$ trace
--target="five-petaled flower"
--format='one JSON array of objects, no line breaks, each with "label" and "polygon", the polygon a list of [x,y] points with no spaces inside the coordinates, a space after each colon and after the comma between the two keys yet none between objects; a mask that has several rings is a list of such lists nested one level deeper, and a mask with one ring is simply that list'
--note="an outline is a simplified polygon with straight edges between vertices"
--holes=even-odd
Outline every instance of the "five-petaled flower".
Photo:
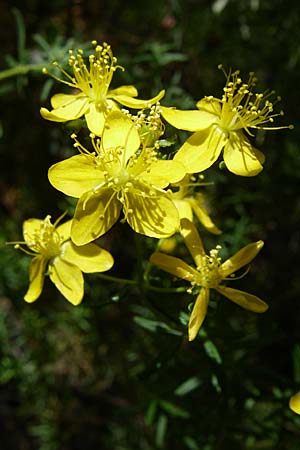
[{"label": "five-petaled flower", "polygon": [[[103,272],[109,270],[113,265],[113,258],[109,252],[92,243],[79,247],[70,240],[71,220],[59,225],[60,218],[52,225],[51,218],[48,214],[44,220],[33,218],[26,220],[23,225],[23,232],[24,242],[16,243],[15,247],[22,249],[25,253],[30,254],[33,258],[30,267],[30,284],[24,299],[30,303],[36,300],[40,295],[43,288],[45,273],[47,271],[51,280],[64,297],[74,305],[78,305],[82,300],[84,293],[84,282],[82,272],[87,273]],[[29,250],[23,248],[22,244],[25,244]]]},{"label": "five-petaled flower", "polygon": [[[135,98],[138,94],[136,88],[131,85],[121,86],[115,89],[109,89],[112,78],[116,69],[121,67],[117,65],[117,59],[112,55],[111,47],[107,44],[99,45],[94,40],[95,49],[94,53],[89,55],[89,67],[85,64],[83,51],[79,49],[76,55],[70,50],[69,64],[73,70],[73,75],[68,74],[65,70],[60,69],[66,79],[59,79],[55,75],[51,74],[55,79],[71,87],[79,90],[79,92],[74,94],[64,94],[60,93],[55,95],[51,98],[52,112],[45,108],[40,108],[41,115],[46,119],[58,122],[63,122],[76,119],[85,116],[89,130],[95,134],[100,136],[102,132],[106,116],[112,111],[119,109],[119,104],[130,108],[137,109],[146,108],[160,100],[165,95],[163,90],[153,98],[147,100],[143,100]],[[59,67],[57,63],[53,63],[57,67]],[[47,73],[46,68],[43,73]]]},{"label": "five-petaled flower", "polygon": [[158,252],[153,253],[149,260],[163,270],[179,278],[189,281],[196,290],[200,290],[190,316],[188,328],[189,340],[194,340],[205,318],[207,311],[209,299],[209,290],[214,289],[240,306],[251,311],[260,313],[264,312],[268,309],[268,305],[263,301],[257,297],[249,293],[228,287],[221,283],[225,280],[232,280],[234,272],[251,262],[263,246],[263,241],[258,241],[247,245],[240,250],[234,255],[222,263],[219,254],[220,246],[210,251],[209,255],[205,254],[201,239],[194,224],[190,221],[186,219],[181,219],[181,233],[195,263],[196,267],[190,266],[179,258]]},{"label": "five-petaled flower", "polygon": [[227,82],[221,99],[210,96],[204,98],[197,103],[198,110],[179,110],[167,107],[161,107],[162,114],[166,121],[176,128],[194,132],[180,148],[174,159],[185,164],[188,173],[194,173],[203,171],[210,167],[219,157],[222,151],[225,164],[229,171],[237,175],[246,176],[255,176],[263,169],[264,155],[257,149],[253,147],[245,133],[252,136],[251,129],[278,129],[283,127],[265,127],[266,122],[272,123],[275,116],[280,115],[273,113],[273,104],[268,100],[269,94],[253,93],[250,88],[255,84],[255,79],[252,73],[247,83],[243,83],[237,71],[227,76]]},{"label": "five-petaled flower", "polygon": [[49,169],[49,180],[53,186],[67,195],[79,198],[72,223],[71,237],[75,244],[82,245],[92,241],[107,232],[118,219],[122,209],[124,214],[124,218],[135,232],[152,237],[161,238],[170,236],[178,230],[179,224],[179,215],[170,195],[165,189],[169,184],[180,181],[185,174],[184,167],[180,163],[169,160],[161,160],[157,159],[155,148],[144,147],[140,148],[141,141],[138,130],[130,119],[120,112],[116,111],[111,113],[107,118],[101,140],[92,137],[94,152],[90,152],[77,141],[76,136],[73,136],[76,141],[75,145],[81,153],[56,164]]}]

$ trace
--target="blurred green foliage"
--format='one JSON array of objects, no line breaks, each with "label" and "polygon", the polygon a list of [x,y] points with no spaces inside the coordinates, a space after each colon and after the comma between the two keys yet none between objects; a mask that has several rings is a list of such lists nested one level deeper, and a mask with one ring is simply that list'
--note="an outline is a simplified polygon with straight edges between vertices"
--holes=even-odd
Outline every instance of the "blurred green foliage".
[{"label": "blurred green foliage", "polygon": [[[13,1],[4,0],[0,6],[0,34],[2,53],[0,80],[1,110],[0,177],[0,422],[1,450],[151,450],[155,449],[220,450],[298,450],[300,439],[300,419],[288,409],[288,397],[300,387],[300,312],[299,245],[300,201],[299,190],[300,164],[299,131],[300,23],[299,6],[297,0],[177,0],[145,2],[62,0],[43,1],[39,0]],[[92,39],[109,42],[126,72],[116,72],[115,84],[135,83],[142,99],[156,94],[159,89],[167,88],[164,104],[191,109],[203,95],[220,95],[225,80],[217,65],[240,70],[246,78],[249,71],[256,71],[259,91],[272,88],[282,97],[281,106],[285,112],[280,124],[294,124],[296,129],[257,134],[256,145],[264,150],[267,157],[264,171],[253,179],[238,178],[222,168],[209,171],[205,180],[215,184],[205,188],[214,219],[223,231],[219,239],[226,257],[251,240],[264,239],[265,246],[246,279],[240,280],[239,288],[254,292],[270,304],[270,310],[262,316],[247,313],[215,295],[199,338],[189,345],[185,339],[190,295],[169,292],[162,295],[134,284],[115,283],[93,274],[86,277],[86,295],[82,305],[75,308],[67,303],[50,284],[46,284],[42,297],[31,306],[22,302],[28,281],[28,257],[3,244],[21,238],[21,223],[29,217],[59,216],[60,211],[74,207],[50,186],[46,176],[49,165],[72,154],[66,126],[45,122],[39,115],[40,105],[47,106],[49,95],[58,91],[58,87],[40,72],[55,59],[65,64],[68,49],[88,45]],[[144,237],[134,237],[126,225],[117,224],[102,243],[117,257],[112,275],[140,280],[145,268],[141,262],[148,259],[156,243]],[[158,275],[167,288],[171,278],[153,269],[150,274],[152,286],[158,285]],[[208,247],[215,246],[216,238],[202,232]]]}]

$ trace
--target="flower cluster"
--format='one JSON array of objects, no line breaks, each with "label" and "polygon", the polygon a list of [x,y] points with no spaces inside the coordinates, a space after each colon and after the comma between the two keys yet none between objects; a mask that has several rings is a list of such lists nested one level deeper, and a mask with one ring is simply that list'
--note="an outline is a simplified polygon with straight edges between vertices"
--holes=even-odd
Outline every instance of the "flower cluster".
[{"label": "flower cluster", "polygon": [[[56,122],[65,122],[84,117],[89,136],[84,142],[75,132],[71,136],[76,154],[51,166],[48,175],[51,185],[66,195],[78,199],[73,218],[63,224],[52,223],[48,215],[44,220],[30,219],[24,222],[24,242],[15,245],[33,256],[30,268],[30,285],[24,299],[30,303],[41,295],[45,272],[61,293],[74,305],[80,303],[84,294],[82,273],[101,272],[108,270],[113,266],[113,256],[93,242],[110,231],[117,221],[127,222],[133,231],[151,238],[164,239],[180,233],[194,261],[195,267],[174,256],[156,252],[149,258],[152,264],[191,284],[187,291],[196,294],[188,326],[189,341],[195,339],[207,313],[210,290],[214,290],[246,309],[260,313],[267,310],[267,304],[254,295],[226,286],[226,282],[236,279],[234,272],[250,263],[264,245],[262,241],[248,244],[225,262],[221,262],[219,244],[206,255],[196,224],[201,224],[210,234],[219,235],[221,231],[210,216],[210,210],[202,188],[204,172],[218,160],[222,152],[225,164],[229,171],[239,176],[255,176],[263,169],[264,155],[252,145],[250,139],[254,129],[274,129],[267,126],[278,114],[274,112],[269,93],[254,93],[255,78],[252,73],[247,83],[243,83],[238,72],[226,74],[227,81],[221,99],[208,95],[196,103],[197,109],[186,111],[163,105],[164,89],[148,100],[140,100],[135,86],[129,85],[111,88],[114,72],[118,69],[124,70],[118,63],[107,43],[101,45],[93,41],[94,51],[86,57],[81,49],[69,52],[70,74],[56,62],[52,77],[72,89],[71,93],[58,93],[51,98],[52,111],[41,107],[41,117]],[[165,121],[177,129],[192,132],[180,148],[167,153],[168,138],[164,139]]]}]

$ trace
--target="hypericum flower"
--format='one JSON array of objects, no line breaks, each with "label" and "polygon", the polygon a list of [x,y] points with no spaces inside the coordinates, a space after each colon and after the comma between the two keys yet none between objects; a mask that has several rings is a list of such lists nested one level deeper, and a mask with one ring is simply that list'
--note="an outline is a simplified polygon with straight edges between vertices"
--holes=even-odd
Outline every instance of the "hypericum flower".
[{"label": "hypericum flower", "polygon": [[[52,74],[50,75],[61,82],[80,91],[75,94],[56,94],[51,98],[52,112],[44,108],[40,108],[41,115],[46,119],[53,121],[62,122],[76,119],[85,116],[89,130],[93,133],[100,136],[102,132],[106,116],[113,110],[118,110],[120,104],[130,108],[139,109],[146,108],[160,100],[165,95],[163,90],[156,96],[148,100],[144,100],[133,98],[138,95],[136,88],[131,85],[121,86],[116,89],[109,89],[112,78],[116,69],[122,67],[117,65],[117,60],[113,55],[111,48],[108,44],[98,45],[96,41],[92,41],[95,48],[94,53],[89,55],[89,67],[85,64],[83,51],[80,48],[75,56],[70,49],[69,65],[72,67],[73,75],[69,74],[59,66],[57,62],[52,63],[57,67],[67,79],[61,79]],[[47,73],[46,68],[43,73]]]},{"label": "hypericum flower", "polygon": [[289,401],[289,408],[294,412],[298,414],[300,414],[300,391],[291,396],[291,397]]},{"label": "hypericum flower", "polygon": [[192,222],[186,219],[181,219],[181,233],[195,263],[196,267],[192,267],[180,259],[163,253],[157,252],[151,255],[150,261],[163,270],[179,278],[186,280],[190,282],[194,290],[199,292],[189,320],[188,331],[190,341],[194,340],[205,318],[207,311],[209,299],[209,290],[214,289],[235,303],[244,308],[251,311],[260,313],[264,312],[268,309],[268,305],[263,301],[257,297],[249,293],[228,287],[221,284],[225,280],[230,281],[234,279],[234,272],[251,262],[263,246],[263,241],[259,241],[247,245],[240,250],[234,255],[222,263],[219,256],[220,246],[218,246],[207,255],[204,250],[202,242],[196,228]]},{"label": "hypericum flower", "polygon": [[[15,248],[19,248],[33,257],[30,267],[30,285],[24,299],[30,303],[36,300],[42,292],[46,269],[51,280],[64,297],[74,305],[78,305],[82,300],[84,293],[84,282],[82,272],[87,273],[103,272],[109,270],[113,265],[113,258],[109,252],[92,243],[79,247],[70,240],[71,220],[59,225],[58,224],[62,217],[61,217],[52,225],[51,218],[48,214],[44,220],[33,218],[26,220],[23,225],[23,232],[24,242],[20,242],[16,243]],[[25,244],[29,250],[21,246]]]},{"label": "hypericum flower", "polygon": [[271,93],[254,93],[250,90],[255,84],[256,78],[251,73],[247,83],[243,83],[237,71],[228,75],[224,93],[221,99],[210,96],[204,98],[197,103],[198,110],[190,110],[186,111],[165,107],[161,107],[162,114],[166,121],[177,128],[194,132],[181,147],[173,159],[184,163],[189,174],[203,171],[211,166],[219,157],[223,149],[223,158],[228,170],[237,175],[246,176],[255,176],[263,169],[264,155],[258,150],[252,146],[244,132],[252,137],[251,129],[278,129],[287,127],[265,127],[266,122],[272,123],[275,116],[282,115],[273,112],[273,105],[268,98]]},{"label": "hypericum flower", "polygon": [[166,237],[174,234],[179,225],[179,218],[177,210],[170,197],[169,193],[164,190],[170,183],[179,181],[185,174],[183,166],[179,163],[169,160],[158,160],[155,149],[146,147],[140,150],[140,139],[138,131],[130,119],[119,112],[113,112],[107,118],[101,140],[92,136],[92,142],[95,153],[91,153],[79,143],[74,135],[75,145],[81,153],[56,164],[49,169],[49,180],[54,187],[66,194],[79,199],[74,216],[71,233],[72,240],[78,245],[83,245],[97,238],[107,232],[118,219],[122,209],[124,214],[124,220],[138,233],[157,238]]},{"label": "hypericum flower", "polygon": [[201,192],[197,192],[194,194],[190,191],[198,184],[190,181],[191,176],[186,175],[183,180],[179,182],[176,186],[180,187],[177,191],[172,193],[172,198],[174,203],[178,210],[180,218],[181,219],[185,218],[193,222],[193,217],[195,214],[200,223],[204,226],[206,230],[214,234],[221,234],[221,230],[214,224],[209,215],[204,196]]}]

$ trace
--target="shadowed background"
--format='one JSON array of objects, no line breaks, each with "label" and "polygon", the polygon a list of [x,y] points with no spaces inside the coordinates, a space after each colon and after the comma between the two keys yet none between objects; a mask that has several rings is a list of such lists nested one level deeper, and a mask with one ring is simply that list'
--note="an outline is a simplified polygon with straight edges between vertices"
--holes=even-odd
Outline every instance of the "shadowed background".
[{"label": "shadowed background", "polygon": [[[223,232],[219,239],[201,230],[207,249],[220,242],[228,256],[250,241],[264,239],[265,246],[247,276],[239,282],[239,288],[252,292],[268,302],[270,310],[262,316],[249,313],[218,296],[213,300],[199,339],[189,345],[184,334],[189,296],[138,291],[127,285],[100,280],[96,275],[86,276],[86,296],[81,306],[73,307],[47,282],[41,298],[31,306],[24,303],[23,297],[28,285],[29,257],[1,244],[0,257],[0,421],[1,449],[40,450],[151,450],[156,449],[221,450],[298,450],[300,435],[300,419],[288,409],[288,399],[300,386],[300,327],[299,229],[300,217],[299,183],[300,175],[299,116],[300,14],[297,0],[200,0],[139,2],[54,0],[4,1],[0,5],[1,74],[11,68],[11,76],[0,76],[1,113],[0,170],[0,243],[22,239],[22,221],[30,217],[44,218],[49,213],[55,219],[66,209],[72,210],[74,204],[52,188],[46,176],[50,165],[73,154],[67,125],[46,122],[39,115],[40,106],[49,106],[49,97],[64,88],[41,74],[41,67],[55,59],[67,61],[68,49],[86,45],[90,40],[107,41],[126,72],[116,72],[112,85],[133,84],[139,89],[139,98],[149,98],[163,88],[168,92],[161,104],[193,109],[196,101],[206,95],[220,96],[225,82],[224,74],[216,68],[221,63],[227,69],[240,69],[244,81],[253,70],[258,77],[257,91],[274,90],[283,99],[274,107],[286,113],[277,120],[278,125],[295,124],[295,129],[258,133],[252,142],[267,155],[264,171],[255,178],[240,178],[217,166],[208,170],[204,180],[216,183],[205,188],[213,218]],[[138,279],[155,245],[151,239],[135,236],[126,225],[118,224],[99,242],[114,254],[116,262],[112,275]],[[168,283],[169,275],[160,274],[164,283]]]}]

